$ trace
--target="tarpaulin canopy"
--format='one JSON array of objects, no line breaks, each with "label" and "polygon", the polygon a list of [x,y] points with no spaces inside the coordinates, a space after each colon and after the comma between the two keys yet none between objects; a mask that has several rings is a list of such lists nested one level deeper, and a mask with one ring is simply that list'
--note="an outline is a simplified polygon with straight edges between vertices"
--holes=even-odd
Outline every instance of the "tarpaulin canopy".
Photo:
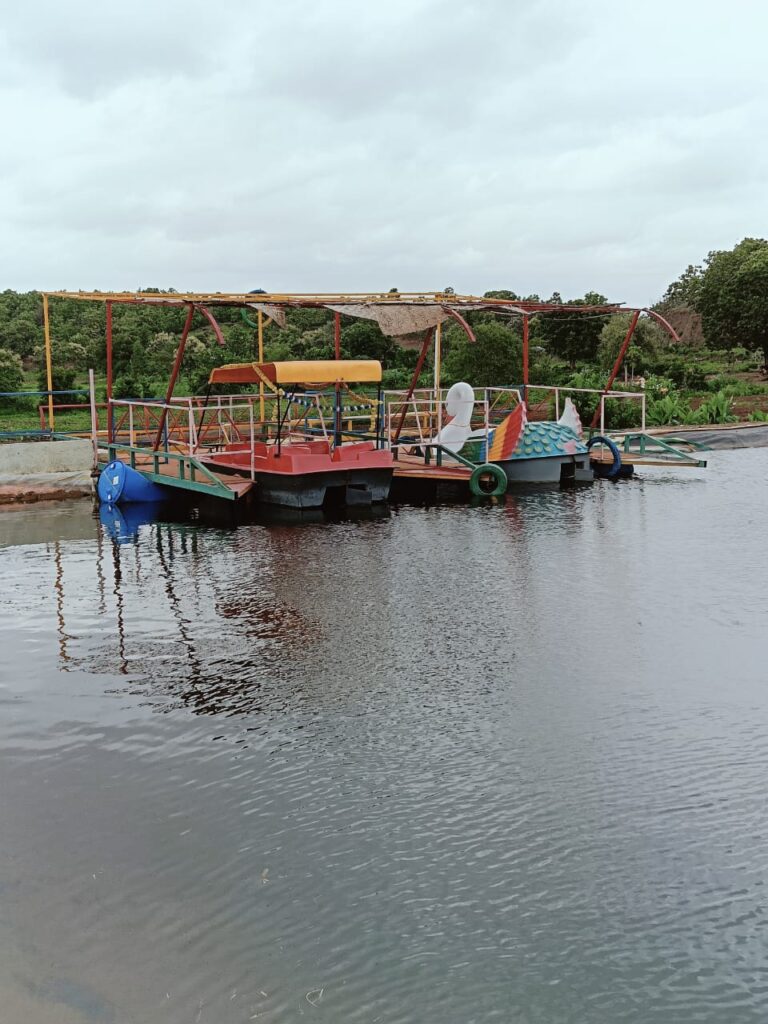
[{"label": "tarpaulin canopy", "polygon": [[286,323],[286,311],[285,307],[273,304],[254,302],[247,304],[253,309],[263,313],[267,317],[276,323],[279,327],[284,328]]},{"label": "tarpaulin canopy", "polygon": [[383,334],[390,336],[396,336],[412,334],[434,327],[451,316],[450,312],[442,305],[397,304],[393,303],[381,304],[346,303],[344,304],[327,304],[326,308],[347,316],[372,320],[378,324]]}]

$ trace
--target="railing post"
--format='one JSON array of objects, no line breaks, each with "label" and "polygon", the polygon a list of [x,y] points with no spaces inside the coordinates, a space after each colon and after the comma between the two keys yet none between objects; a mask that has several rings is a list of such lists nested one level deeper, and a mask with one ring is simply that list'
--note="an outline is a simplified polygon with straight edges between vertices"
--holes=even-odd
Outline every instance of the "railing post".
[{"label": "railing post", "polygon": [[89,393],[91,420],[91,432],[93,448],[94,462],[94,469],[98,469],[98,421],[96,408],[94,372],[92,368],[88,370],[89,380]]},{"label": "railing post", "polygon": [[113,373],[112,362],[113,350],[112,315],[112,302],[106,301],[106,391],[107,413],[107,422],[108,440],[113,441],[113,425],[112,416],[113,412],[111,404],[112,399],[113,379],[112,381]]},{"label": "railing post", "polygon": [[135,447],[134,424],[134,408],[131,402],[129,405],[129,443],[131,447]]},{"label": "railing post", "polygon": [[249,411],[250,457],[250,474],[252,482],[255,478],[255,464],[254,441],[254,428],[253,405],[252,400],[249,400],[248,407]]},{"label": "railing post", "polygon": [[641,398],[641,428],[644,432],[646,429],[646,395],[643,391]]},{"label": "railing post", "polygon": [[193,435],[194,451],[197,451],[199,444],[199,439],[197,425],[195,419],[193,403],[193,399],[191,397],[189,400],[190,409],[192,410],[192,425]]},{"label": "railing post", "polygon": [[555,416],[556,420],[559,420],[560,416],[559,392],[559,388],[555,387]]},{"label": "railing post", "polygon": [[52,362],[49,311],[47,294],[43,294],[43,319],[45,350],[46,376],[47,384],[49,429],[52,433],[55,425],[54,416],[53,389]]},{"label": "railing post", "polygon": [[490,409],[488,397],[488,391],[487,388],[484,392],[484,409],[485,431],[485,450],[484,461],[488,462],[488,455],[490,447],[490,424],[489,420],[490,414]]},{"label": "railing post", "polygon": [[194,451],[194,420],[191,397],[188,400],[188,443],[189,455],[192,456]]},{"label": "railing post", "polygon": [[604,434],[605,430],[605,395],[601,395],[600,404],[600,424],[601,434]]}]

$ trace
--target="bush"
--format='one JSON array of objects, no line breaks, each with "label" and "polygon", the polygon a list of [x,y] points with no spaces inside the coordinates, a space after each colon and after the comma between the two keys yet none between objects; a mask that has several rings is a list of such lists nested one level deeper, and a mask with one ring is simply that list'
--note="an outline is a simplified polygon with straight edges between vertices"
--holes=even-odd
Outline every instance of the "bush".
[{"label": "bush", "polygon": [[569,380],[572,375],[572,370],[564,363],[546,353],[534,353],[530,375],[531,379],[543,385],[552,386],[564,386]]},{"label": "bush", "polygon": [[678,390],[673,380],[667,377],[651,375],[645,379],[645,391],[650,401],[656,401],[670,395],[676,395]]},{"label": "bush", "polygon": [[[707,372],[714,372],[707,369],[707,365],[696,355],[683,355],[675,353],[662,355],[648,362],[646,368],[652,375],[665,378],[671,381],[678,389],[699,390],[705,387]],[[719,365],[715,369],[722,369]]]},{"label": "bush", "polygon": [[736,421],[737,417],[731,414],[733,400],[721,391],[707,400],[692,413],[690,422],[696,424],[721,424]]},{"label": "bush", "polygon": [[23,377],[23,369],[21,357],[8,349],[0,348],[0,391],[18,391],[22,389]]},{"label": "bush", "polygon": [[[23,382],[23,369],[21,357],[8,349],[0,348],[0,392],[13,392],[22,390]],[[0,397],[0,404],[7,408],[16,408],[29,403],[24,399]]]},{"label": "bush", "polygon": [[692,422],[692,415],[690,407],[678,394],[670,394],[649,403],[646,416],[647,423],[653,426],[659,426]]},{"label": "bush", "polygon": [[[410,385],[413,375],[413,370],[406,368],[385,369],[382,374],[382,387],[386,390],[407,390]],[[431,387],[433,382],[429,373],[426,372],[421,375],[419,382],[419,386],[424,387]]]},{"label": "bush", "polygon": [[119,375],[113,380],[112,397],[116,399],[141,399],[151,396],[152,390],[151,381],[147,378],[129,371]]},{"label": "bush", "polygon": [[642,410],[641,403],[633,399],[607,399],[605,405],[605,424],[607,430],[619,430],[640,427],[642,420]]},{"label": "bush", "polygon": [[[589,424],[600,404],[600,391],[604,388],[606,381],[605,373],[593,367],[589,367],[572,374],[567,383],[568,387],[593,389],[596,393],[592,394],[577,393],[569,395],[576,406],[583,423]],[[641,425],[641,402],[633,399],[609,399],[605,402],[605,423],[607,429],[625,429]],[[613,385],[613,390],[627,390],[622,382],[618,381]]]},{"label": "bush", "polygon": [[730,397],[740,397],[756,395],[760,395],[766,393],[766,389],[765,385],[759,383],[747,381],[735,381],[726,384],[722,390]]},{"label": "bush", "polygon": [[[74,387],[77,374],[74,369],[63,367],[54,367],[52,374],[52,391],[71,391]],[[69,404],[87,400],[85,396],[69,395],[53,395],[53,401],[55,405]],[[38,376],[38,390],[47,391],[48,387],[46,370],[42,367]]]}]

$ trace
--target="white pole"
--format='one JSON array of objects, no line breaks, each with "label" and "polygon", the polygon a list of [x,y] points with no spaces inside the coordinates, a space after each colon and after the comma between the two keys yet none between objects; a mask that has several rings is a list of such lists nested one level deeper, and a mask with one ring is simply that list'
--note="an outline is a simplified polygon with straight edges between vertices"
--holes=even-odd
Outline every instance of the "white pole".
[{"label": "white pole", "polygon": [[434,394],[437,405],[436,412],[437,432],[439,435],[442,425],[442,406],[440,390],[441,386],[442,335],[441,327],[441,323],[437,323],[435,331],[434,348]]},{"label": "white pole", "polygon": [[605,396],[603,395],[600,402],[601,416],[601,434],[605,434]]},{"label": "white pole", "polygon": [[194,432],[194,418],[191,397],[188,400],[188,437],[189,455],[192,456],[194,452],[195,445]]},{"label": "white pole", "polygon": [[484,392],[484,415],[485,437],[485,454],[484,461],[488,463],[488,455],[490,446],[489,441],[490,425],[489,421],[490,415],[490,408],[488,391],[487,388]]},{"label": "white pole", "polygon": [[94,373],[93,369],[89,369],[89,392],[91,419],[91,433],[93,449],[94,463],[94,469],[98,469],[98,423],[96,406]]}]

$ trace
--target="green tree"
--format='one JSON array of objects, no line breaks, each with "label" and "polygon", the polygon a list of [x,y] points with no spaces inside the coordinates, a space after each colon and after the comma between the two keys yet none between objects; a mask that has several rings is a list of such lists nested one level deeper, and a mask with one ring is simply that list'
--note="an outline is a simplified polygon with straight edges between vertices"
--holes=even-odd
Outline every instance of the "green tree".
[{"label": "green tree", "polygon": [[[567,362],[573,367],[578,363],[594,361],[597,355],[602,330],[608,320],[608,314],[573,313],[565,311],[538,316],[536,324],[536,336],[546,347],[550,353]],[[595,306],[604,305],[608,302],[605,297],[595,292],[587,292],[583,298],[571,300],[569,304],[576,306]],[[563,303],[559,293],[554,293],[549,301],[556,304]]]},{"label": "green tree", "polygon": [[731,250],[710,252],[705,262],[706,266],[696,298],[697,308],[701,314],[705,340],[710,347],[742,347],[752,350],[762,350],[764,358],[768,364],[768,241],[763,239],[745,238]]},{"label": "green tree", "polygon": [[656,308],[661,312],[668,310],[685,308],[696,309],[704,271],[701,265],[689,265],[680,277],[669,285]]},{"label": "green tree", "polygon": [[21,390],[23,381],[23,370],[20,356],[16,353],[4,348],[0,348],[0,392],[11,392]]},{"label": "green tree", "polygon": [[[623,364],[632,372],[643,372],[652,360],[658,343],[658,331],[652,321],[646,317],[641,317],[638,321]],[[628,313],[611,316],[602,328],[597,355],[597,360],[601,368],[608,371],[612,369],[622,345],[633,316]]]},{"label": "green tree", "polygon": [[375,322],[368,320],[356,320],[342,331],[342,345],[345,353],[353,358],[370,358],[379,360],[384,364],[388,365],[393,358],[396,346],[392,338],[385,336]]},{"label": "green tree", "polygon": [[23,316],[4,323],[0,328],[0,341],[5,348],[14,351],[22,357],[29,355],[35,346],[43,340],[41,328],[28,316]]},{"label": "green tree", "polygon": [[519,383],[522,375],[522,353],[519,335],[503,323],[480,323],[475,329],[476,342],[472,343],[458,326],[453,325],[445,331],[446,355],[444,361],[445,379],[454,381],[463,380],[475,387],[504,386]]}]

